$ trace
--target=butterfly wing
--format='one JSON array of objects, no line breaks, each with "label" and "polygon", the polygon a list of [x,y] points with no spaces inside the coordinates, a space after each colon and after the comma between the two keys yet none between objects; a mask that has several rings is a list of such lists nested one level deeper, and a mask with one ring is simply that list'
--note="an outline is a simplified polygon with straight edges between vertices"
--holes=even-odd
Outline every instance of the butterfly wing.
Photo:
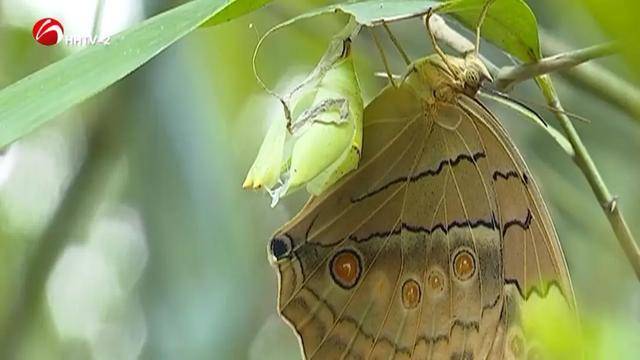
[{"label": "butterfly wing", "polygon": [[[547,293],[550,286],[557,286],[571,307],[575,307],[573,291],[564,255],[552,221],[539,189],[522,157],[503,127],[493,114],[477,99],[462,96],[459,103],[464,112],[475,120],[475,127],[485,147],[490,148],[492,155],[489,159],[491,171],[490,176],[495,188],[497,202],[501,209],[503,234],[503,254],[505,282],[516,286],[521,296],[526,299],[534,292],[543,295]],[[524,224],[518,223],[517,218],[508,214],[524,214]]]},{"label": "butterfly wing", "polygon": [[549,283],[558,284],[567,296],[572,297],[563,257],[547,211],[522,159],[495,118],[477,100],[461,95],[459,104],[438,104],[426,106],[414,88],[404,84],[399,88],[387,87],[365,110],[364,148],[360,167],[320,197],[311,200],[297,216],[276,233],[270,242],[269,251],[279,273],[279,311],[298,335],[305,358],[331,359],[350,358],[503,358],[506,339],[516,326],[515,301],[536,290],[543,295]]}]

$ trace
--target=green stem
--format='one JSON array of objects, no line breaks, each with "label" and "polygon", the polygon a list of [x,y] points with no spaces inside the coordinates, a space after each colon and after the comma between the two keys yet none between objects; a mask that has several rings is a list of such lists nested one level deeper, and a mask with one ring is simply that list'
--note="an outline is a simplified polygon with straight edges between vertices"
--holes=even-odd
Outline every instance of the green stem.
[{"label": "green stem", "polygon": [[597,199],[604,211],[620,244],[623,249],[637,276],[640,280],[640,250],[626,222],[621,209],[617,204],[617,200],[610,192],[577,131],[564,111],[550,77],[545,75],[537,78],[538,83],[549,106],[553,109],[556,116],[575,152],[574,160],[585,176]]},{"label": "green stem", "polygon": [[583,49],[574,50],[560,53],[556,55],[541,59],[535,62],[512,66],[506,66],[501,68],[496,79],[496,87],[501,90],[510,88],[517,83],[534,78],[538,76],[550,73],[569,69],[588,61],[598,58],[611,55],[616,52],[616,43],[606,43],[588,47]]},{"label": "green stem", "polygon": [[[624,111],[634,120],[640,124],[640,89],[611,71],[598,64],[589,62],[573,68],[561,72],[561,75],[580,88],[587,90],[613,105]],[[569,47],[553,35],[540,29],[542,40],[543,53],[558,53],[567,51]]]}]

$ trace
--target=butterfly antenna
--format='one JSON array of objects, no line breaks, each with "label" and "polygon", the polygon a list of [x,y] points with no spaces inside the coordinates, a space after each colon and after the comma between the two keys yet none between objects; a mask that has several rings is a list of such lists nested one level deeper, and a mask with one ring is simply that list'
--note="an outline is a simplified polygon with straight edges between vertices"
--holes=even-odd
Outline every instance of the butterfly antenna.
[{"label": "butterfly antenna", "polygon": [[481,95],[483,95],[497,101],[499,97],[505,103],[513,103],[532,112],[535,112],[535,110],[531,109],[531,106],[536,107],[540,107],[552,112],[559,112],[569,117],[582,122],[589,124],[593,121],[585,117],[572,112],[566,111],[564,110],[560,111],[545,104],[540,103],[533,101],[526,100],[518,98],[506,93],[501,92],[497,90],[491,88],[483,87]]},{"label": "butterfly antenna", "polygon": [[372,38],[379,52],[389,81],[394,88],[399,88],[394,80],[394,79],[390,69],[389,63],[386,56],[383,48],[376,34],[374,29],[370,28],[369,28]]},{"label": "butterfly antenna", "polygon": [[481,13],[479,17],[478,22],[476,28],[476,34],[475,53],[476,57],[479,57],[479,51],[481,32],[481,28],[484,22],[488,12],[490,6],[493,2],[495,0],[487,0],[483,6]]},{"label": "butterfly antenna", "polygon": [[382,24],[387,34],[407,65],[411,65],[411,61],[409,57],[400,44],[397,38],[392,32],[387,23],[383,21]]}]

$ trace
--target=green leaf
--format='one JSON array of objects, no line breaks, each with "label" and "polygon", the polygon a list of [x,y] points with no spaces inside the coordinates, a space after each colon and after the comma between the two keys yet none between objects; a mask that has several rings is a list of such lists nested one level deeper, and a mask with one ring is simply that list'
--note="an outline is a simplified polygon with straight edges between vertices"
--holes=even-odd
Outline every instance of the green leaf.
[{"label": "green leaf", "polygon": [[365,1],[354,3],[341,4],[335,5],[336,11],[340,11],[354,16],[357,22],[363,25],[370,26],[377,25],[384,21],[389,22],[418,16],[426,13],[428,9],[440,5],[439,1],[412,0],[396,1],[389,1],[374,0],[370,1]]},{"label": "green leaf", "polygon": [[154,57],[163,50],[207,21],[209,25],[216,24],[241,16],[258,8],[271,0],[237,0],[221,5],[219,0],[194,0],[145,21],[140,24],[113,37],[110,45],[88,47],[29,76],[0,91],[0,148],[12,143],[60,113],[94,95],[127,75]]},{"label": "green leaf", "polygon": [[333,13],[342,13],[352,15],[360,25],[373,26],[381,24],[383,22],[390,22],[410,18],[424,14],[429,8],[441,5],[440,1],[416,0],[398,0],[394,1],[374,0],[368,0],[368,1],[344,3],[327,6],[313,10],[295,17],[280,24],[270,30],[269,32],[285,27],[303,19],[307,19],[321,15]]},{"label": "green leaf", "polygon": [[[538,35],[537,22],[533,13],[524,0],[494,0],[490,7],[481,32],[481,36],[524,62],[532,62],[541,58],[541,53]],[[455,0],[446,2],[437,12],[444,13],[450,13],[467,27],[475,31],[479,15],[486,0]]]},{"label": "green leaf", "polygon": [[[390,1],[378,0],[344,3],[332,5],[313,10],[295,17],[272,28],[269,33],[290,25],[301,20],[332,13],[344,13],[354,16],[357,22],[366,26],[374,26],[386,22],[391,22],[416,17],[425,14],[429,8],[436,8],[438,13],[449,13],[468,27],[474,30],[481,10],[487,0],[449,0],[445,1],[401,0]],[[541,57],[536,18],[524,0],[494,0],[490,8],[482,30],[482,37],[494,43],[502,49],[526,62],[536,61]]]}]

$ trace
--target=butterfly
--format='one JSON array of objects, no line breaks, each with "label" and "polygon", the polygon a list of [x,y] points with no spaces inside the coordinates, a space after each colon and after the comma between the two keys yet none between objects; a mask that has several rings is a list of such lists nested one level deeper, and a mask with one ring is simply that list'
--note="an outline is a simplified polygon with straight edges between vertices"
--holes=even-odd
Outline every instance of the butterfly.
[{"label": "butterfly", "polygon": [[444,54],[433,40],[437,53],[412,63],[397,86],[388,85],[365,107],[363,150],[359,168],[321,195],[311,199],[295,217],[274,234],[268,245],[269,258],[277,271],[279,284],[278,311],[299,337],[304,359],[507,359],[533,358],[538,350],[522,328],[521,307],[531,297],[544,298],[552,288],[559,292],[569,308],[574,308],[574,295],[564,256],[550,216],[535,182],[522,157],[498,119],[476,96],[482,82],[492,78],[475,51],[461,58]]}]

